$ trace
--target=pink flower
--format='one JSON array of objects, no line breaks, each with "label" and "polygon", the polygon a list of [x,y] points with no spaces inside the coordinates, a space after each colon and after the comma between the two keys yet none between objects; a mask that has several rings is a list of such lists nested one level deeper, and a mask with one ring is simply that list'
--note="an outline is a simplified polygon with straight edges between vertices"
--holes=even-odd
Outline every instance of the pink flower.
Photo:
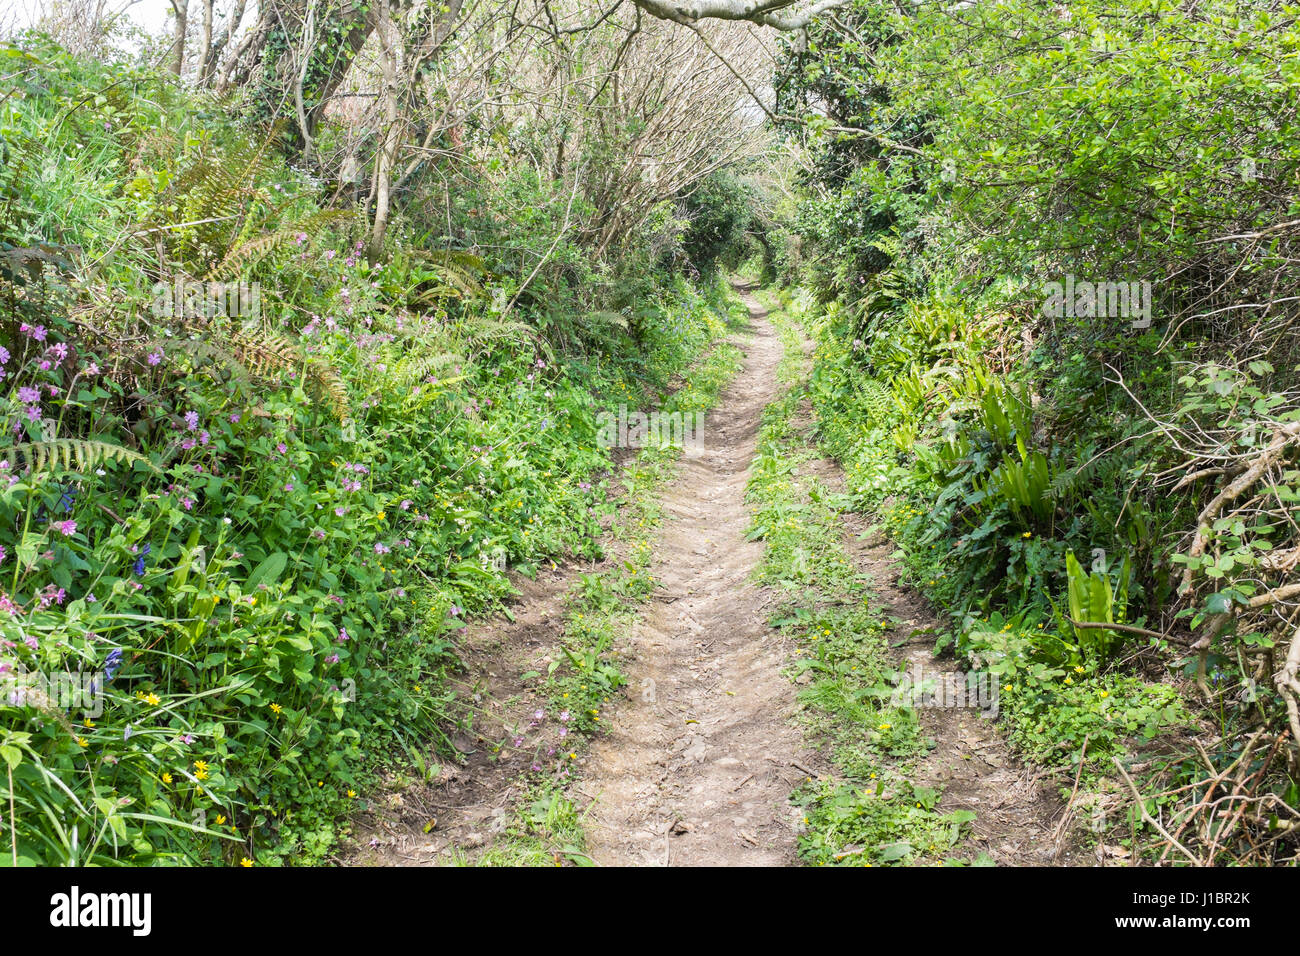
[{"label": "pink flower", "polygon": [[77,528],[76,522],[71,520],[55,523],[54,527],[66,536],[70,536],[76,532]]}]

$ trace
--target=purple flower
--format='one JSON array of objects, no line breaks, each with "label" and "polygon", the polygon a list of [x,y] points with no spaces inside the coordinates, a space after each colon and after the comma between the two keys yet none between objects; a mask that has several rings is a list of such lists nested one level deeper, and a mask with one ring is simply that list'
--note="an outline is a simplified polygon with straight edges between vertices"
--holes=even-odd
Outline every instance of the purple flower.
[{"label": "purple flower", "polygon": [[73,519],[54,523],[54,527],[65,536],[70,536],[76,532],[77,528],[77,523]]},{"label": "purple flower", "polygon": [[185,413],[184,418],[187,430],[193,432],[198,430],[199,417],[197,412],[192,410]]},{"label": "purple flower", "polygon": [[18,389],[18,400],[24,404],[33,404],[39,402],[41,397],[39,389],[25,386]]},{"label": "purple flower", "polygon": [[391,548],[381,542],[376,542],[374,546],[374,552],[381,555],[391,553]]},{"label": "purple flower", "polygon": [[346,643],[350,638],[350,636],[345,628],[340,628],[337,639],[339,643]]},{"label": "purple flower", "polygon": [[147,361],[150,366],[158,366],[163,361],[163,353],[159,351],[150,353],[147,357]]}]

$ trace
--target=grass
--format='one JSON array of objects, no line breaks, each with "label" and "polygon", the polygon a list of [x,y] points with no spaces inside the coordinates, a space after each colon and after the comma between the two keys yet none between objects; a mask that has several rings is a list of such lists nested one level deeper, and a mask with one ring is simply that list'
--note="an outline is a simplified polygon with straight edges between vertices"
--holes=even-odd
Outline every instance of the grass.
[{"label": "grass", "polygon": [[797,327],[785,312],[770,313],[785,350],[777,374],[786,391],[765,411],[747,496],[755,513],[750,537],[765,541],[766,550],[756,578],[781,594],[771,623],[785,631],[799,649],[789,675],[801,685],[802,720],[810,737],[829,748],[835,774],[828,779],[807,779],[791,798],[805,812],[798,845],[802,861],[814,865],[917,864],[964,860],[949,855],[959,847],[974,814],[969,811],[945,812],[938,808],[941,790],[915,786],[908,777],[918,759],[930,750],[914,707],[891,704],[895,666],[886,638],[892,623],[874,606],[872,592],[842,544],[841,515],[849,503],[810,474],[800,474],[800,466],[819,456],[798,431],[798,415],[804,399],[802,341]]}]

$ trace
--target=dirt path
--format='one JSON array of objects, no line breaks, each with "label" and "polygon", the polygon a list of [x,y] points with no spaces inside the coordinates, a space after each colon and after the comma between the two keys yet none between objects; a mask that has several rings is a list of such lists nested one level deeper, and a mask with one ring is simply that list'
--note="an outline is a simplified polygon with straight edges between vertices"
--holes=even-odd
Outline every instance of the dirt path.
[{"label": "dirt path", "polygon": [[[798,687],[784,675],[795,649],[768,622],[776,596],[751,581],[766,545],[744,540],[752,518],[744,497],[763,410],[778,396],[777,368],[783,349],[758,300],[742,288],[752,321],[743,368],[705,419],[704,450],[680,459],[678,476],[661,491],[663,523],[653,543],[652,574],[662,585],[618,648],[630,694],[606,713],[608,732],[593,739],[570,792],[584,807],[588,855],[600,865],[786,865],[796,863],[795,845],[801,816],[789,802],[791,791],[810,773],[829,772],[829,766],[794,720]],[[520,672],[546,670],[563,628],[564,596],[578,568],[569,566],[523,582],[511,621],[499,617],[472,625],[461,637],[461,649],[481,712],[472,735],[457,734],[464,765],[443,762],[434,780],[395,788],[362,819],[352,862],[367,865],[437,864],[491,843],[523,787],[532,752],[500,744],[546,702],[539,686],[520,684]],[[943,808],[975,810],[974,845],[1002,865],[1082,862],[1063,852],[1057,825],[1062,803],[1039,787],[1010,753],[994,724],[971,709],[925,709],[920,717],[937,746],[914,770],[916,784],[944,787]],[[890,542],[867,530],[867,517],[844,514],[844,545],[871,580],[874,599],[894,620],[898,656],[942,680],[954,670],[931,655],[937,621],[923,599],[899,585]],[[797,471],[841,491],[844,475],[833,461],[816,457]],[[804,404],[801,429],[811,424],[811,410]]]},{"label": "dirt path", "polygon": [[602,865],[777,865],[794,862],[794,817],[787,798],[802,774],[793,763],[813,761],[791,720],[795,687],[780,673],[788,657],[784,640],[766,625],[766,596],[750,579],[763,554],[763,543],[744,540],[750,521],[744,492],[763,408],[775,397],[781,346],[756,299],[743,292],[754,323],[743,368],[706,421],[705,449],[681,461],[681,474],[663,493],[664,527],[656,541],[652,571],[663,587],[629,638],[626,667],[633,698],[616,711],[609,734],[594,741],[580,790],[593,799],[588,820],[591,856]]}]

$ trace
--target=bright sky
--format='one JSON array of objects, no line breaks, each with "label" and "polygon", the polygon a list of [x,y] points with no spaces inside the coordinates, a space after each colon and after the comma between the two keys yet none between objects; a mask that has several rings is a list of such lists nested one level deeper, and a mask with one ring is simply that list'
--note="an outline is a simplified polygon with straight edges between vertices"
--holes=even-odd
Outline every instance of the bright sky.
[{"label": "bright sky", "polygon": [[[166,0],[105,0],[105,12],[119,11],[126,7],[128,20],[153,34],[170,28],[170,3]],[[22,28],[31,25],[39,20],[43,12],[51,6],[50,0],[5,0],[5,10],[0,15],[0,28]]]}]

